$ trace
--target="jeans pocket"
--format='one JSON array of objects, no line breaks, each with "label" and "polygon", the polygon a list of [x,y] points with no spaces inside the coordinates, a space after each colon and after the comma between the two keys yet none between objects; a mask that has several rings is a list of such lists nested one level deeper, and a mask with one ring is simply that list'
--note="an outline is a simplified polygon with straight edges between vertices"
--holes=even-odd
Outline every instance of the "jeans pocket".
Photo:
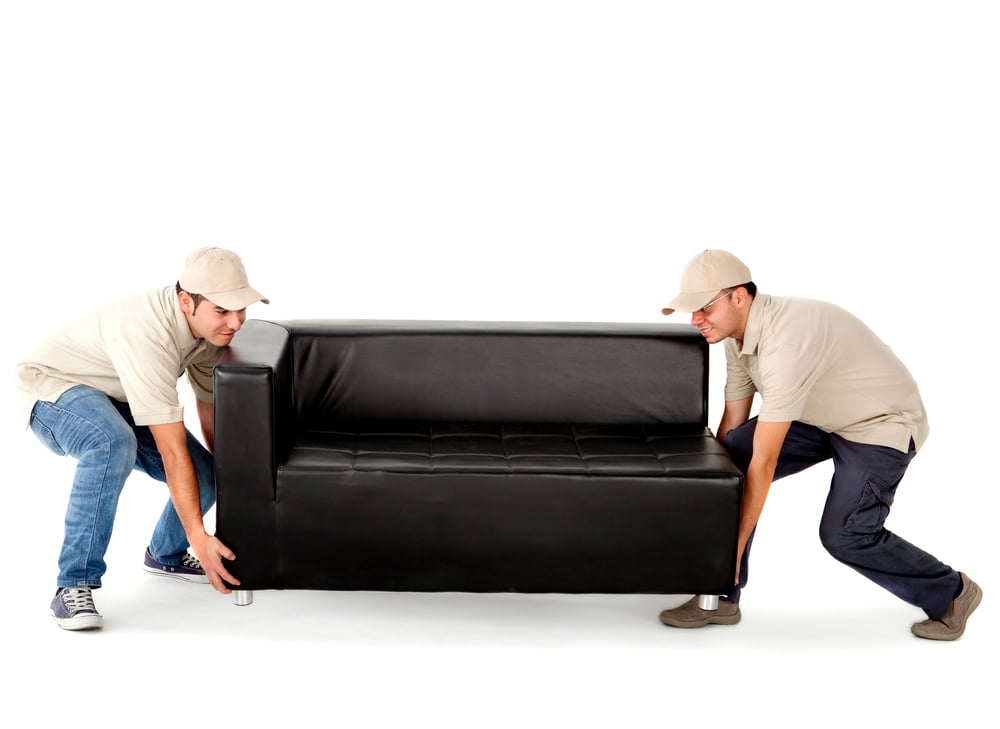
[{"label": "jeans pocket", "polygon": [[30,421],[30,427],[32,431],[41,442],[51,451],[57,455],[62,456],[67,455],[60,445],[51,429],[44,424],[32,413]]},{"label": "jeans pocket", "polygon": [[856,505],[848,518],[845,526],[856,533],[870,533],[882,529],[884,522],[888,515],[894,499],[895,488],[874,474],[866,473],[864,477],[865,485]]}]

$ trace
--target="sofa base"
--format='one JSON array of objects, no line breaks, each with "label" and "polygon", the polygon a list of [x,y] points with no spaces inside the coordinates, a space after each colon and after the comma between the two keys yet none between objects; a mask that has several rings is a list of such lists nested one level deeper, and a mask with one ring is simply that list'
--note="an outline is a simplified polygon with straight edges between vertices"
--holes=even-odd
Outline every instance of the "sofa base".
[{"label": "sofa base", "polygon": [[[253,590],[233,590],[234,602],[235,606],[247,606],[253,603]],[[698,605],[703,610],[714,610],[718,609],[719,595],[705,595],[698,595]]]}]

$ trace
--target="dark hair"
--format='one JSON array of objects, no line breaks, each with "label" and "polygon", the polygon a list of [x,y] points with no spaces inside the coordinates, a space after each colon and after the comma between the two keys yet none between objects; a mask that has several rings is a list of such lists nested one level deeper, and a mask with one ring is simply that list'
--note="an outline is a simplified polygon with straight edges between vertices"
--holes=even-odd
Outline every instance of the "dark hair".
[{"label": "dark hair", "polygon": [[757,294],[757,288],[756,284],[752,281],[745,283],[740,285],[732,288],[737,288],[741,286],[747,290],[747,292],[751,298],[755,298]]},{"label": "dark hair", "polygon": [[193,293],[185,291],[178,280],[176,283],[175,287],[178,294],[182,292],[188,293],[191,297],[193,301],[194,305],[193,309],[196,310],[198,306],[204,298],[202,294]]}]

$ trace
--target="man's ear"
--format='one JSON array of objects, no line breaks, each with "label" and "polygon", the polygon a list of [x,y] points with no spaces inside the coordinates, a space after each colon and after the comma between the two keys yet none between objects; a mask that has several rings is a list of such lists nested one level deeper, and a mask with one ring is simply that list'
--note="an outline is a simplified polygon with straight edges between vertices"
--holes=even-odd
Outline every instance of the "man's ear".
[{"label": "man's ear", "polygon": [[193,315],[194,311],[194,303],[192,298],[188,292],[184,291],[179,291],[178,296],[181,304],[182,310],[185,314]]},{"label": "man's ear", "polygon": [[739,306],[743,306],[749,299],[749,294],[746,288],[742,286],[738,286],[733,292],[732,297],[736,302]]}]

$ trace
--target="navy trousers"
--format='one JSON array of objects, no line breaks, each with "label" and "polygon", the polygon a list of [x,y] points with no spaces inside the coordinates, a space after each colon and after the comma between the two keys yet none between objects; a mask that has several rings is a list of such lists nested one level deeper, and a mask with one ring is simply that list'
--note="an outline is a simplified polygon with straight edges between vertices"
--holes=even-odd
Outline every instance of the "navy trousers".
[{"label": "navy trousers", "polygon": [[[780,452],[774,480],[797,473],[819,462],[832,458],[834,471],[819,530],[821,544],[837,560],[851,567],[901,599],[923,609],[931,619],[940,619],[961,587],[961,578],[957,571],[886,529],[884,525],[898,486],[915,452],[912,440],[907,454],[888,447],[856,443],[799,422],[792,422]],[[750,462],[757,419],[753,418],[728,432],[723,444],[735,463],[745,474]],[[742,557],[738,585],[725,599],[737,602],[747,582],[751,538]]]}]

